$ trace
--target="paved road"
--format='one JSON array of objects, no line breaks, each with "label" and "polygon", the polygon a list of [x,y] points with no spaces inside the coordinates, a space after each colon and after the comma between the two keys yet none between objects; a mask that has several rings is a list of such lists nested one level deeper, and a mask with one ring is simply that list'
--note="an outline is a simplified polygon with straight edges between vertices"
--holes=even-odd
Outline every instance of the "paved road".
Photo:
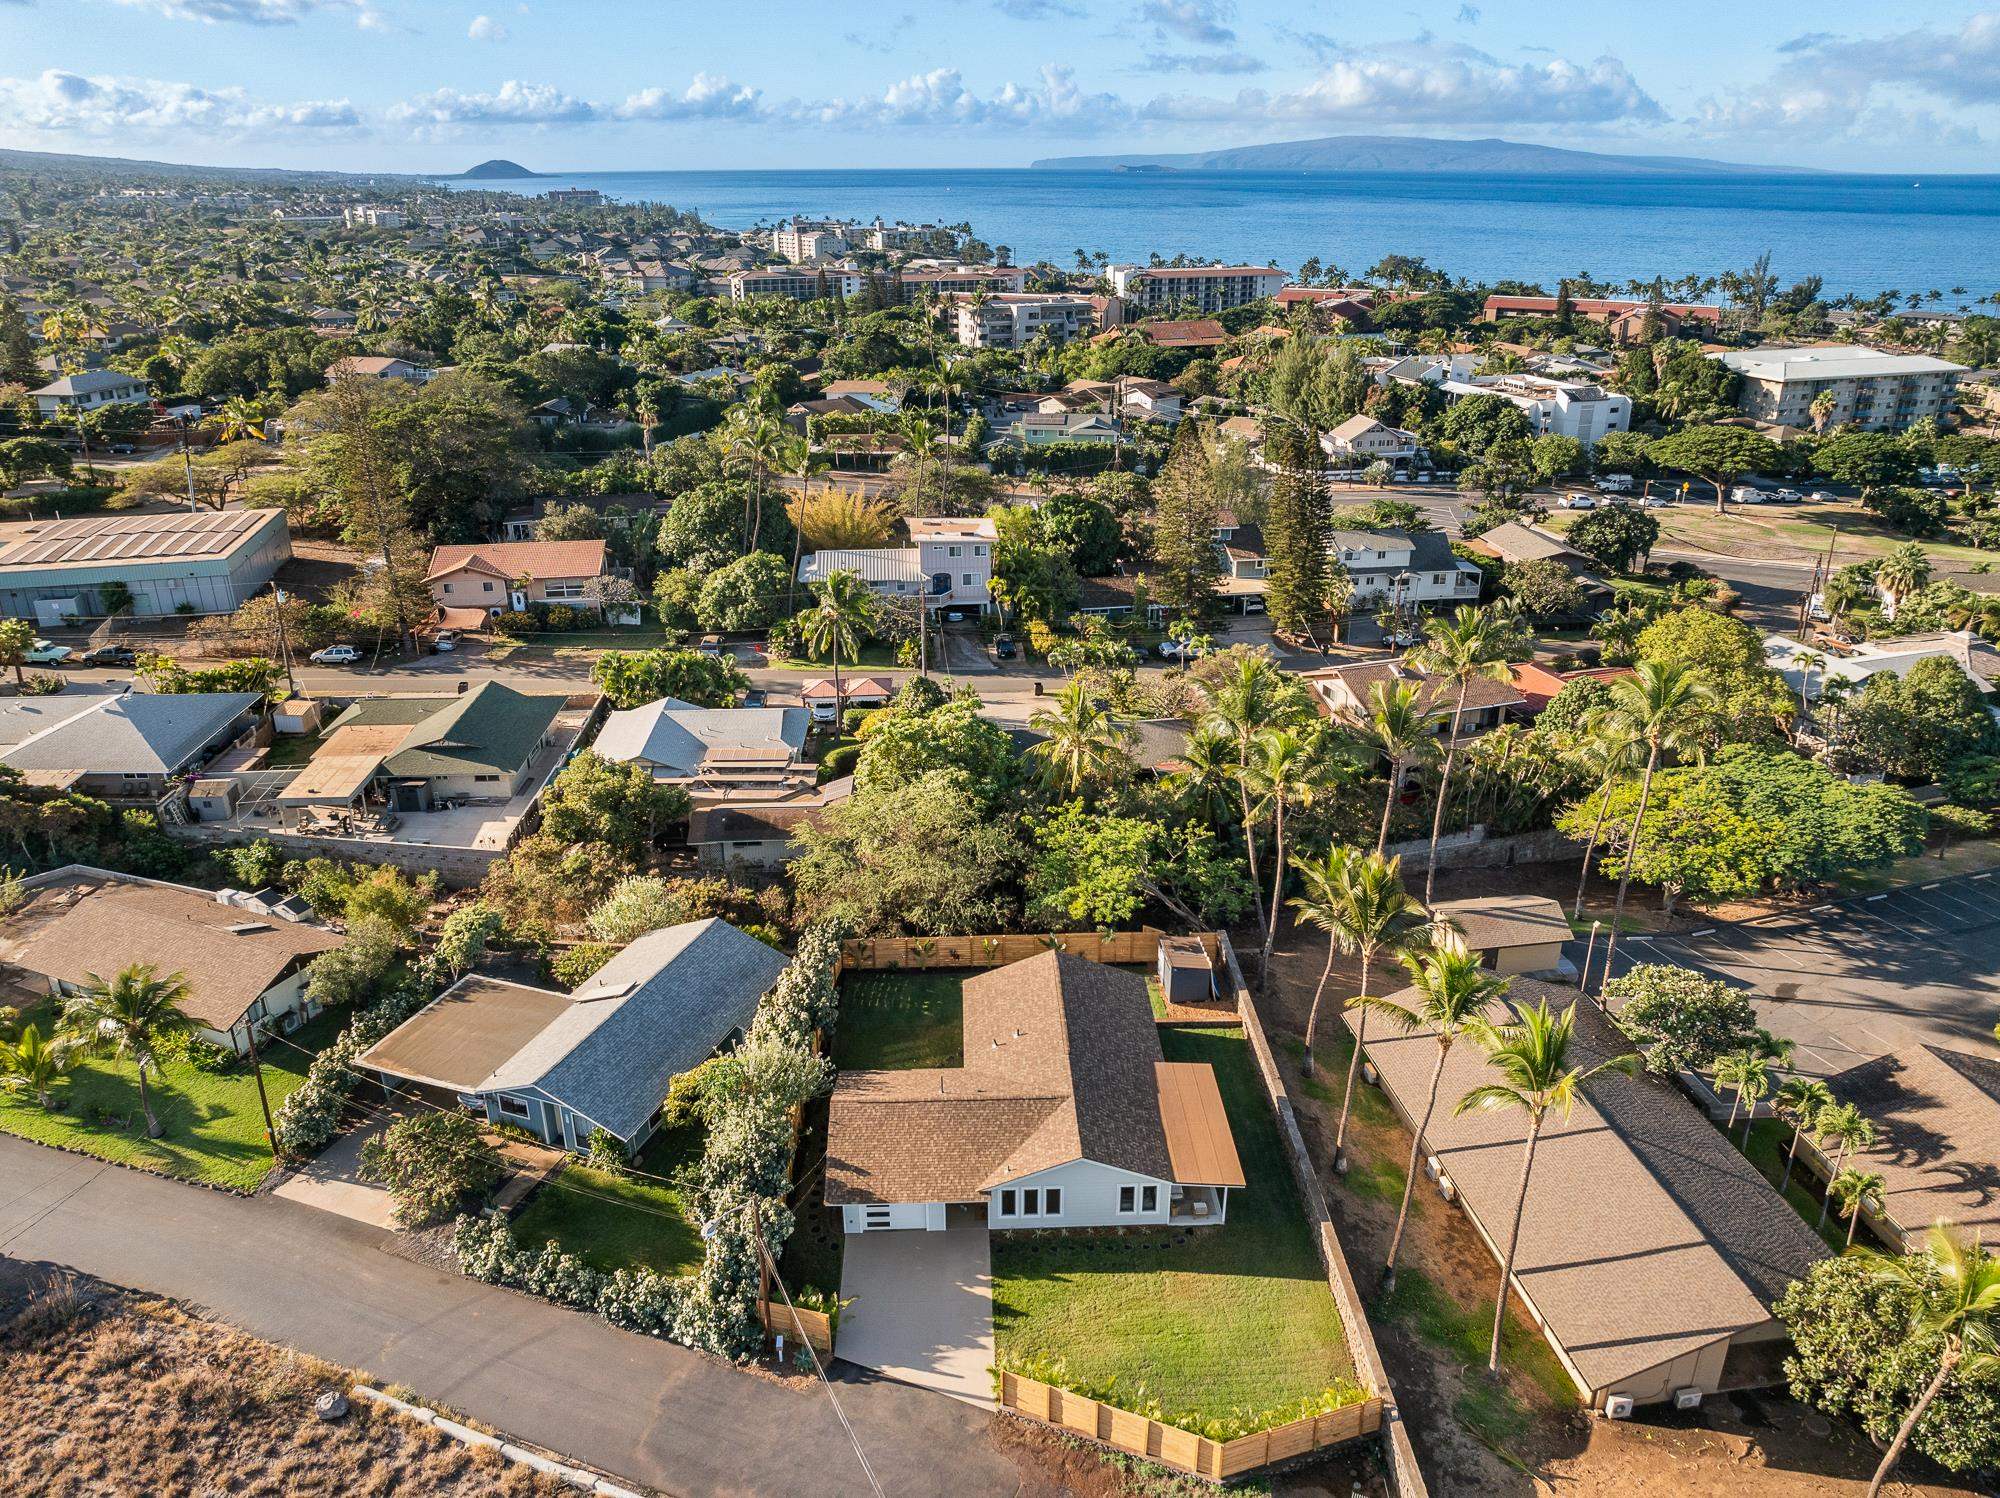
[{"label": "paved road", "polygon": [[[597,1320],[384,1253],[383,1231],[283,1200],[227,1196],[0,1136],[0,1251],[24,1262],[67,1266],[112,1282],[192,1302],[255,1334],[414,1389],[514,1435],[682,1497],[753,1494],[768,1498],[862,1495],[870,1491],[824,1393],[747,1374],[665,1342],[621,1332]],[[1038,1490],[994,1444],[992,1417],[955,1400],[880,1380],[837,1363],[840,1397],[886,1493],[900,1495],[1013,1494]]]}]

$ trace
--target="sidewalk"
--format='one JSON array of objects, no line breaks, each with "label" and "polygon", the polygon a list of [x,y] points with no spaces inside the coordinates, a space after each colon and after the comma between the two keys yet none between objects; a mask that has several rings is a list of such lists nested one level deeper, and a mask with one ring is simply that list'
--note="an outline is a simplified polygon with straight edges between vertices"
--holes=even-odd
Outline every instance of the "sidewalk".
[{"label": "sidewalk", "polygon": [[[709,1495],[868,1495],[869,1489],[824,1392],[750,1375],[666,1342],[622,1332],[595,1319],[380,1252],[387,1233],[366,1225],[269,1196],[243,1200],[0,1136],[0,1252],[21,1260],[68,1266],[115,1283],[189,1301],[250,1332],[398,1383],[521,1438],[681,1498]],[[836,1363],[839,1396],[885,1492],[898,1495],[1013,1494],[1036,1490],[996,1443],[993,1417],[947,1398],[880,1380]]]}]

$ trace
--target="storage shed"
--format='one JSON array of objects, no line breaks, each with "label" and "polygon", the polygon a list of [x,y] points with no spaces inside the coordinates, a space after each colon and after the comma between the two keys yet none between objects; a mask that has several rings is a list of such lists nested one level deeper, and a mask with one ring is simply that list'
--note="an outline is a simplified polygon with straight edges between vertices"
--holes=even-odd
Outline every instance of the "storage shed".
[{"label": "storage shed", "polygon": [[1206,1003],[1216,997],[1217,989],[1213,960],[1199,936],[1161,937],[1157,960],[1157,978],[1162,995],[1168,1003]]}]

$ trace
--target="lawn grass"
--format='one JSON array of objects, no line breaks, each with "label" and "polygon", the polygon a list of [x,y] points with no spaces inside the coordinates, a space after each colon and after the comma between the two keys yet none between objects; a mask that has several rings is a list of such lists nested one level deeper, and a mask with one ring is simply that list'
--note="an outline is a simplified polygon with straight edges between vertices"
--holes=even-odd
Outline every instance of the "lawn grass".
[{"label": "lawn grass", "polygon": [[[675,1189],[658,1180],[600,1170],[574,1160],[536,1193],[511,1228],[518,1242],[536,1249],[551,1238],[595,1269],[608,1272],[623,1268],[648,1268],[665,1275],[689,1274],[704,1258],[698,1228]],[[671,1176],[676,1168],[699,1157],[704,1137],[697,1124],[660,1132],[642,1150],[635,1167],[654,1176]]]},{"label": "lawn grass", "polygon": [[[243,1190],[253,1190],[273,1165],[254,1073],[247,1062],[219,1075],[203,1072],[186,1063],[172,1062],[148,1075],[148,1091],[164,1132],[158,1140],[147,1139],[133,1064],[111,1057],[89,1056],[52,1090],[57,1110],[44,1110],[26,1093],[0,1093],[0,1131],[178,1177]],[[262,1065],[264,1084],[272,1113],[303,1082],[310,1055],[330,1041],[349,1016],[330,1012],[286,1039],[290,1044],[264,1043]],[[20,1019],[48,1033],[58,1014],[51,1002],[26,1010]]]},{"label": "lawn grass", "polygon": [[302,767],[309,763],[324,741],[323,734],[278,734],[267,747],[263,768],[287,768]]},{"label": "lawn grass", "polygon": [[955,1067],[962,1065],[962,984],[966,974],[959,970],[917,971],[904,969],[849,973],[842,981],[839,1019],[834,1039],[834,1061],[841,1070],[868,1070]]},{"label": "lawn grass", "polygon": [[[841,667],[843,674],[873,668],[897,668],[896,647],[882,642],[871,642],[863,647],[858,660],[842,660]],[[832,673],[831,662],[791,656],[773,656],[764,662],[765,668],[809,672],[830,677]]]},{"label": "lawn grass", "polygon": [[[1837,563],[1884,555],[1912,538],[1886,527],[1856,503],[1731,506],[1726,514],[1717,514],[1712,504],[1675,506],[1648,512],[1660,519],[1660,547],[1685,546],[1734,556],[1803,559],[1825,553],[1829,540],[1838,537]],[[1924,541],[1925,552],[1947,567],[1970,567],[1993,557],[1974,548],[1937,541]],[[1578,518],[1565,512],[1548,516],[1547,525],[1560,533]]]},{"label": "lawn grass", "polygon": [[1235,1410],[1264,1410],[1306,1397],[1355,1377],[1342,1331],[1243,1031],[1234,1027],[1177,1027],[1160,1031],[1165,1055],[1171,1061],[1205,1061],[1214,1066],[1249,1187],[1232,1192],[1222,1227],[1148,1229],[1118,1235],[1000,1234],[992,1239],[996,1350],[1002,1358],[1060,1357],[1076,1379],[1096,1384],[1112,1378],[1124,1399],[1156,1398],[1167,1411],[1217,1417]]}]

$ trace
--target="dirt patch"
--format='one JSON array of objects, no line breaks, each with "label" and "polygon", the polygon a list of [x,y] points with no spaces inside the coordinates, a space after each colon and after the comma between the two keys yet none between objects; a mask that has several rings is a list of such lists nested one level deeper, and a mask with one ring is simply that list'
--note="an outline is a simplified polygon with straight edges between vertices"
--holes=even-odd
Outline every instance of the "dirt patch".
[{"label": "dirt patch", "polygon": [[[1312,932],[1281,935],[1262,1012],[1327,1193],[1334,1224],[1355,1274],[1432,1493],[1443,1495],[1730,1495],[1861,1494],[1878,1455],[1855,1428],[1820,1416],[1776,1391],[1710,1400],[1695,1413],[1651,1412],[1645,1420],[1613,1422],[1591,1417],[1576,1405],[1574,1389],[1517,1302],[1511,1309],[1499,1386],[1488,1379],[1483,1362],[1499,1268],[1462,1213],[1419,1185],[1402,1251],[1398,1292],[1386,1302],[1376,1290],[1399,1202],[1410,1138],[1376,1090],[1361,1085],[1348,1133],[1351,1170],[1334,1178],[1330,1164],[1349,1048],[1338,1010],[1358,989],[1357,965],[1337,960],[1322,1008],[1315,1077],[1303,1072],[1305,1017],[1325,959],[1325,946]],[[1908,1481],[1891,1484],[1891,1492],[1933,1498],[1976,1492],[1906,1462]],[[1389,972],[1369,985],[1380,994],[1401,986],[1400,976]]]},{"label": "dirt patch", "polygon": [[0,1463],[8,1491],[64,1498],[130,1493],[223,1493],[291,1498],[361,1494],[494,1495],[528,1498],[571,1491],[558,1482],[487,1451],[476,1451],[394,1412],[357,1401],[343,1420],[322,1423],[313,1412],[315,1398],[356,1381],[350,1372],[192,1316],[175,1305],[79,1280],[54,1277],[26,1286],[15,1280],[17,1310],[0,1337]]}]

